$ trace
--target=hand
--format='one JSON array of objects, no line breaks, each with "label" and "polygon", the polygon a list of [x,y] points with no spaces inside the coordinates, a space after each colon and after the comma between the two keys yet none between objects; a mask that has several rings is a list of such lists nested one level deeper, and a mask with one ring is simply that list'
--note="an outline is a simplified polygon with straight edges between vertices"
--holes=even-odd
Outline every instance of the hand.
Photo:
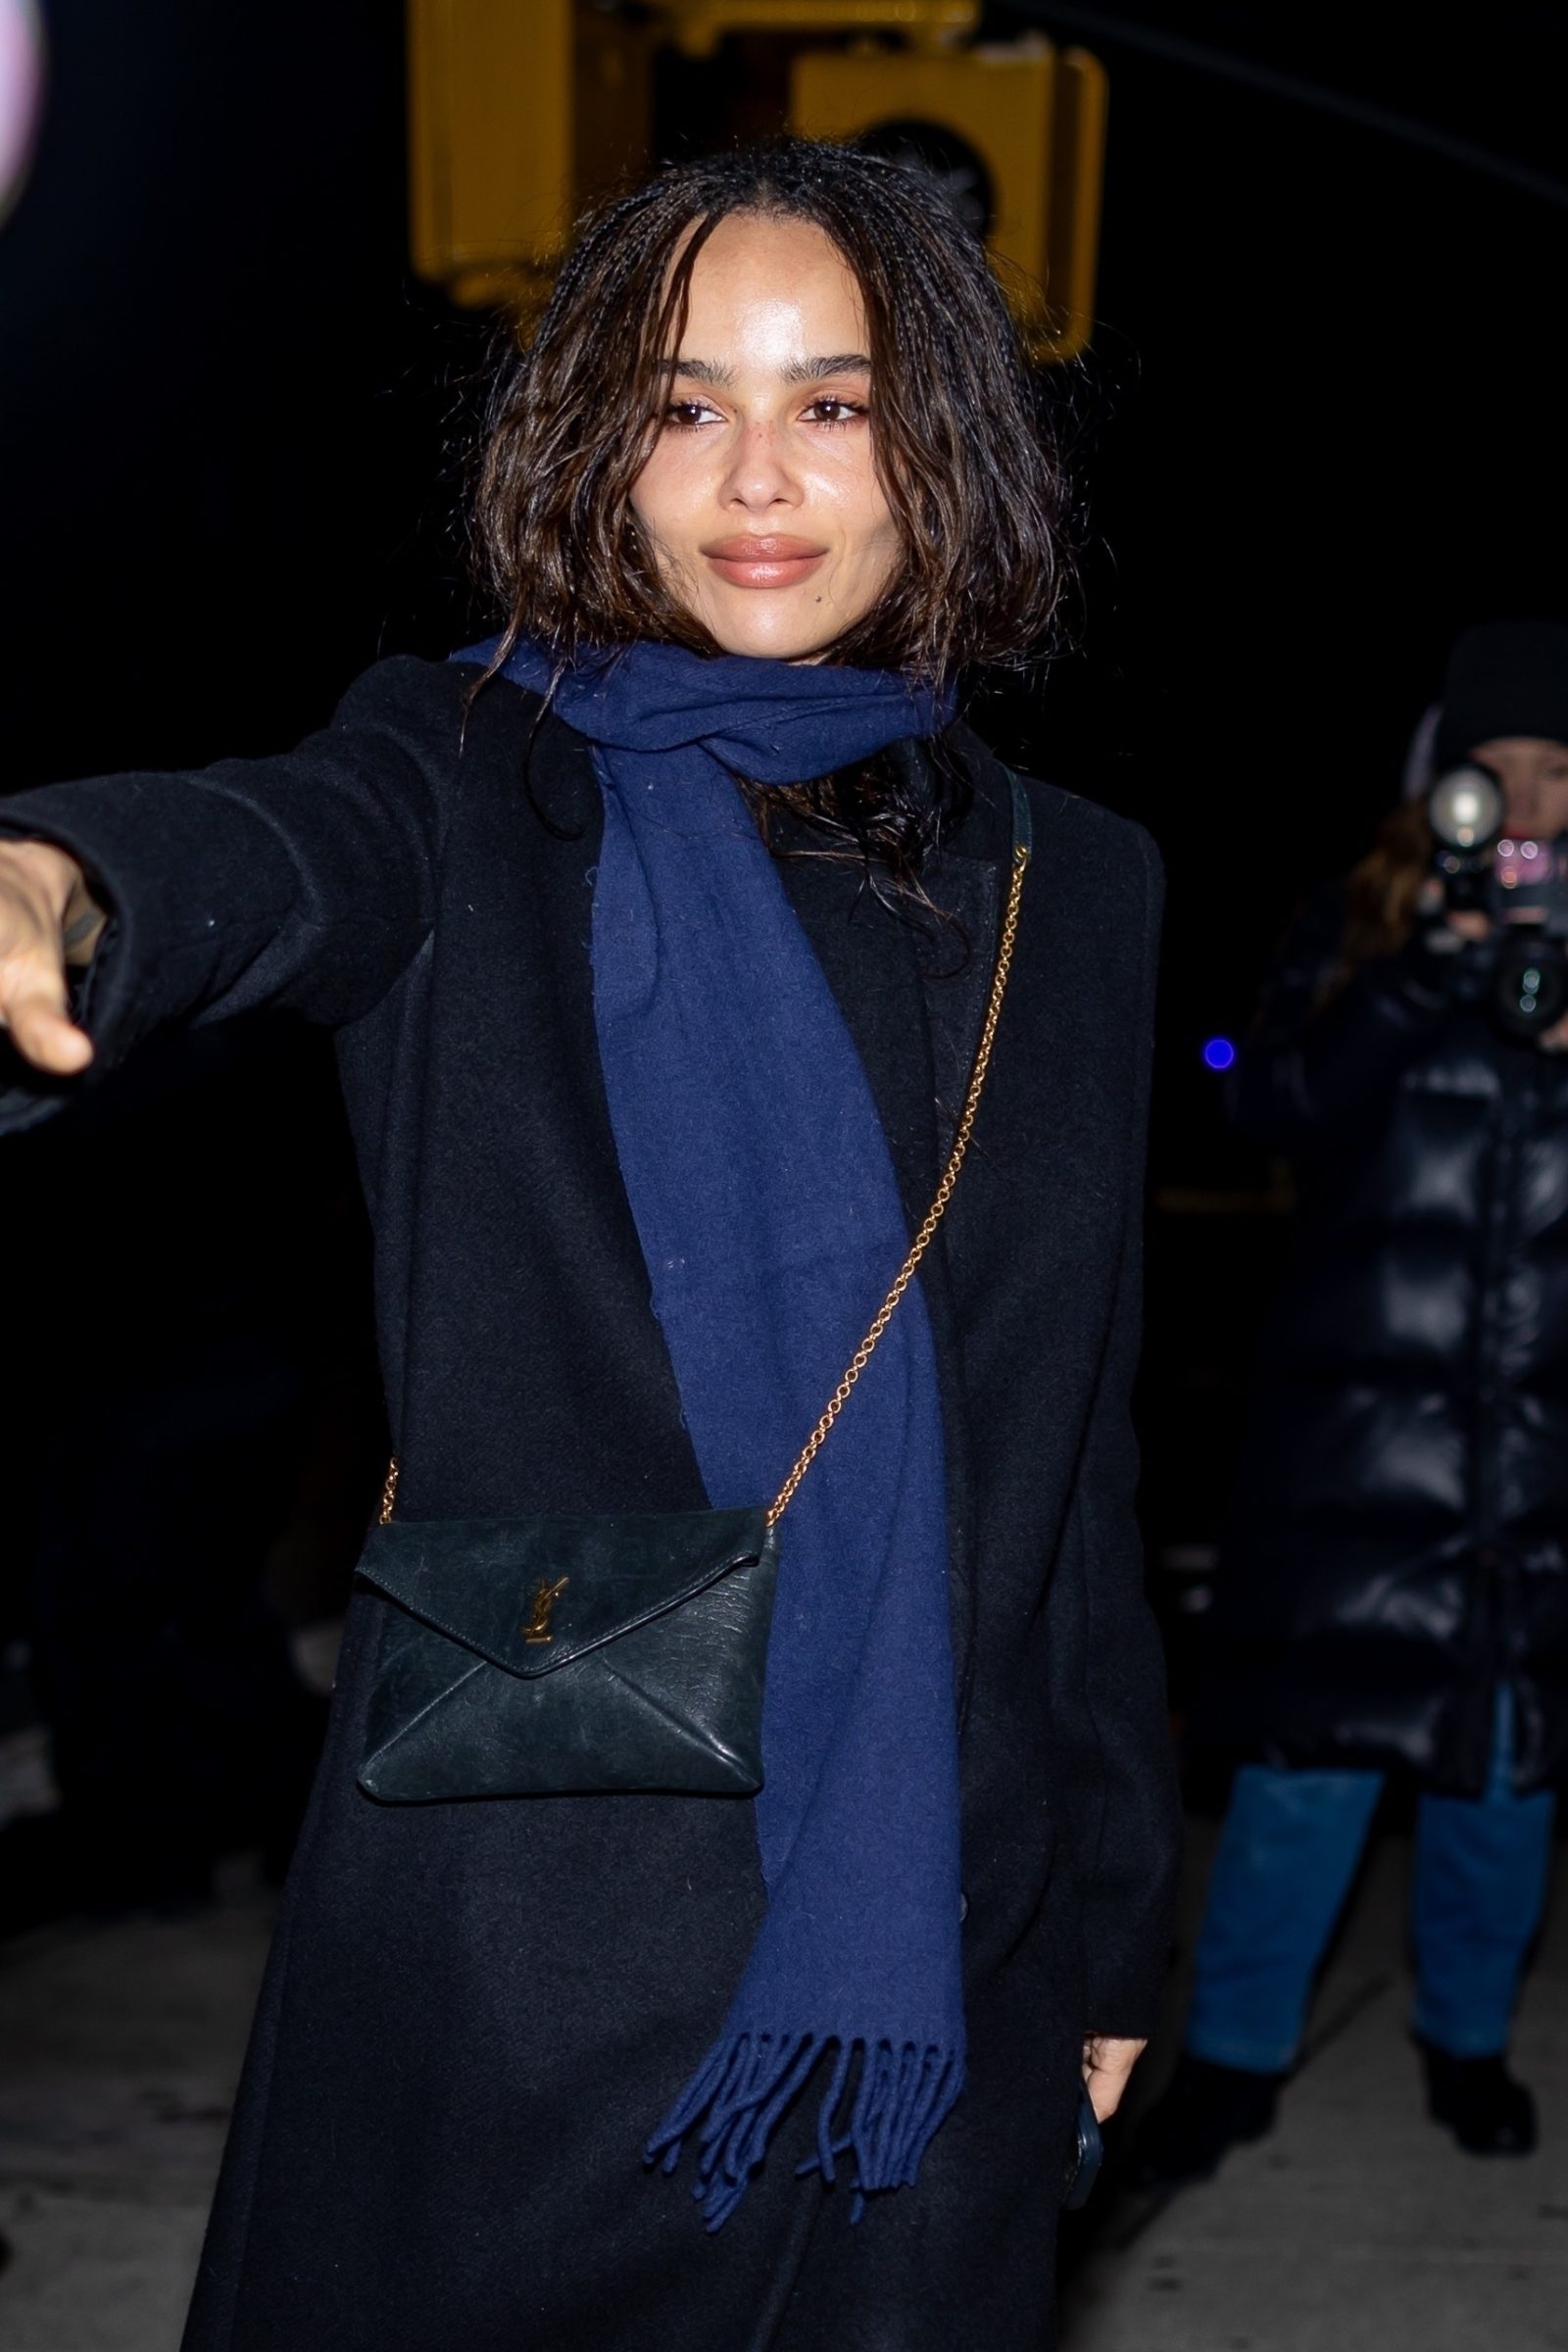
[{"label": "hand", "polygon": [[1083,2043],[1083,2077],[1098,2121],[1102,2123],[1114,2114],[1122,2099],[1133,2068],[1147,2046],[1147,2040],[1090,2034]]},{"label": "hand", "polygon": [[107,918],[90,894],[81,867],[66,853],[43,841],[0,841],[0,1026],[9,1030],[18,1052],[37,1068],[54,1074],[73,1075],[86,1067],[94,1055],[91,1041],[69,1017],[65,967],[90,962]]},{"label": "hand", "polygon": [[1422,885],[1417,900],[1417,913],[1430,924],[1440,921],[1461,939],[1475,943],[1483,942],[1490,934],[1492,926],[1489,917],[1479,909],[1451,909],[1447,908],[1444,887],[1436,876],[1429,876]]}]

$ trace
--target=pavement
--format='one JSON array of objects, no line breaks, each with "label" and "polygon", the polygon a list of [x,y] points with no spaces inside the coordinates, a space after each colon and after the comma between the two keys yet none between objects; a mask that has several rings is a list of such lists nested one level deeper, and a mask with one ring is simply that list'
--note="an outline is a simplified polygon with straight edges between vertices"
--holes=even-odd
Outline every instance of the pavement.
[{"label": "pavement", "polygon": [[0,2279],[0,2346],[7,2352],[175,2352],[249,2022],[270,1933],[273,1899],[255,1875],[238,1866],[225,1874],[217,1906],[182,1918],[145,1918],[39,1931],[0,1947],[0,2227],[13,2251]]},{"label": "pavement", "polygon": [[[1095,2194],[1064,2297],[1062,2352],[1568,2352],[1568,1889],[1558,1888],[1524,1993],[1514,2041],[1513,2070],[1535,2090],[1542,2115],[1542,2148],[1532,2158],[1475,2159],[1425,2118],[1418,2057],[1408,2038],[1404,1913],[1410,1859],[1408,1837],[1390,1830],[1378,1839],[1319,1990],[1302,2064],[1284,2095],[1279,2125],[1266,2140],[1233,2152],[1212,2181],[1154,2198]],[[1173,1979],[1167,2027],[1145,2061],[1139,2103],[1156,2093],[1179,2045],[1184,1969]],[[1190,1952],[1214,1828],[1200,1822],[1191,1831],[1182,1951]]]},{"label": "pavement", "polygon": [[[1312,2044],[1273,2137],[1233,2156],[1213,2182],[1161,2200],[1098,2193],[1070,2243],[1062,2352],[1568,2352],[1568,1901],[1558,1902],[1526,1994],[1516,2045],[1518,2067],[1543,2103],[1544,2150],[1532,2159],[1480,2161],[1462,2155],[1423,2115],[1416,2061],[1403,2033],[1402,1908],[1408,1842],[1393,1832],[1378,1845],[1317,2002]],[[174,2352],[271,1917],[271,1898],[244,1865],[232,1866],[216,1908],[185,1917],[55,1927],[0,1947],[0,2226],[15,2251],[0,2279],[0,2344],[6,2352]],[[1187,1911],[1190,1937],[1212,1830],[1195,1825]],[[1146,2098],[1172,2057],[1182,1987],[1172,1990],[1172,2031],[1147,2063]]]}]

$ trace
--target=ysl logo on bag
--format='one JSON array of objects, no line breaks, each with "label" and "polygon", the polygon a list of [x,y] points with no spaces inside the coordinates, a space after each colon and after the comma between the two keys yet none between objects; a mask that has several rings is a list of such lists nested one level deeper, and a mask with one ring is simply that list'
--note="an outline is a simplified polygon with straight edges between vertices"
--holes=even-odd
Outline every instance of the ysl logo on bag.
[{"label": "ysl logo on bag", "polygon": [[541,1576],[531,1597],[531,1614],[524,1633],[524,1641],[531,1645],[547,1644],[552,1641],[551,1618],[556,1605],[568,1581],[564,1576],[551,1585]]}]

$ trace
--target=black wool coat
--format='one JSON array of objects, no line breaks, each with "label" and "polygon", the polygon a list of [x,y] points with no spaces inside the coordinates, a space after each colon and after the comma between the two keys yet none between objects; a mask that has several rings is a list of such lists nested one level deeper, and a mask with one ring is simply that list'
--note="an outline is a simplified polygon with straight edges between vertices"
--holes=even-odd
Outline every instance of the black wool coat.
[{"label": "black wool coat", "polygon": [[[1013,980],[969,1166],[925,1273],[950,1449],[953,1613],[959,1687],[969,2084],[911,2190],[877,2199],[852,2230],[847,2192],[793,2178],[811,2101],[788,2120],[736,2217],[709,2238],[686,2185],[641,2170],[640,2145],[717,2030],[763,1909],[750,1805],[740,1799],[599,1795],[402,1807],[370,1801],[355,1785],[381,1604],[363,1594],[351,1610],[326,1754],[282,1909],[186,2337],[187,2352],[1033,2352],[1050,2340],[1054,2216],[1083,2032],[1148,2033],[1163,1970],[1177,1838],[1157,1641],[1143,1593],[1128,1395],[1137,1344],[1141,1170],[1158,884],[1148,839],[1095,807],[1031,784],[1036,844]],[[48,835],[78,856],[115,910],[84,1010],[108,1059],[164,1023],[283,1004],[333,1027],[375,1236],[379,1340],[408,1517],[688,1509],[705,1501],[617,1169],[595,1044],[587,940],[601,805],[585,744],[504,680],[463,708],[474,671],[398,659],[368,673],[324,732],[279,760],[61,786],[7,803],[3,829]],[[976,944],[965,975],[832,860],[785,862],[786,885],[858,1044],[913,1221],[927,1206],[982,1011],[1010,833],[1006,778],[978,741],[955,731],[975,806],[928,882]],[[15,1072],[14,1120],[50,1094]]]},{"label": "black wool coat", "polygon": [[1476,1794],[1486,1781],[1495,1686],[1506,1680],[1516,1692],[1516,1786],[1523,1791],[1561,1778],[1568,1767],[1568,1059],[1501,1035],[1486,1014],[1487,952],[1438,956],[1418,937],[1400,954],[1367,961],[1340,992],[1321,1002],[1344,929],[1344,892],[1331,888],[1303,909],[1268,986],[1257,1035],[1244,1051],[1235,1104],[1241,1122],[1294,1158],[1303,1202],[1294,1258],[1266,1334],[1224,1553],[1207,1692],[1194,1719],[1199,1739],[1260,1749],[1290,1764],[1405,1768],[1431,1787]]}]

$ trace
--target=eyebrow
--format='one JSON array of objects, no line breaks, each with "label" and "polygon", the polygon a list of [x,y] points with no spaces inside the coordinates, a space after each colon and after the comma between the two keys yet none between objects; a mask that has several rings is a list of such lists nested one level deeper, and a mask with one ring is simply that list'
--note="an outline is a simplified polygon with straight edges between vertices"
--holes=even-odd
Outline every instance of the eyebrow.
[{"label": "eyebrow", "polygon": [[[870,371],[870,360],[864,353],[842,353],[837,355],[813,356],[788,363],[782,370],[783,379],[790,383],[813,382],[837,374]],[[718,388],[734,386],[734,370],[720,364],[691,356],[682,356],[666,363],[667,372]]]}]

